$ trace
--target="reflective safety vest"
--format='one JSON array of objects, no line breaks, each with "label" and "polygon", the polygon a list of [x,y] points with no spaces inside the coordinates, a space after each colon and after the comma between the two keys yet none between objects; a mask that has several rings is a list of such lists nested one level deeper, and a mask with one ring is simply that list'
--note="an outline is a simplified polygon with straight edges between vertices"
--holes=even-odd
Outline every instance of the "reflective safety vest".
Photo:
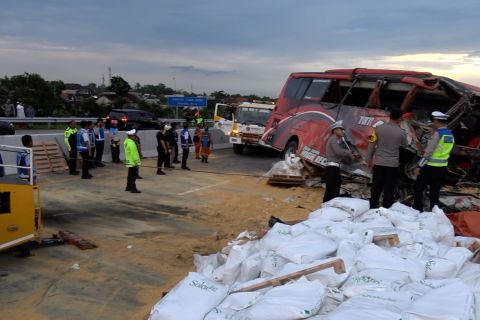
[{"label": "reflective safety vest", "polygon": [[89,134],[87,130],[83,129],[81,129],[81,130],[77,132],[77,149],[79,152],[83,152],[88,151],[88,140],[84,139],[83,135],[86,134],[88,138]]},{"label": "reflective safety vest", "polygon": [[451,152],[453,148],[455,142],[453,134],[449,129],[445,128],[441,128],[436,130],[440,138],[438,143],[431,157],[427,163],[427,165],[437,167],[446,167],[448,164],[448,160]]},{"label": "reflective safety vest", "polygon": [[77,128],[75,128],[67,127],[67,128],[64,133],[64,141],[69,151],[73,148],[75,150],[77,142],[76,141],[77,132],[78,132]]}]

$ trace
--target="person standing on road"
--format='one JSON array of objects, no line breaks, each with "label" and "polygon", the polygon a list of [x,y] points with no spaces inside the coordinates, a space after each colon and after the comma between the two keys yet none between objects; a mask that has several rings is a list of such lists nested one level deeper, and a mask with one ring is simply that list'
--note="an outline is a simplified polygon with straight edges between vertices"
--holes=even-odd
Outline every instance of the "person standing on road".
[{"label": "person standing on road", "polygon": [[327,162],[325,171],[326,179],[326,189],[324,195],[323,202],[326,202],[340,195],[341,181],[341,174],[340,172],[341,162],[351,161],[359,155],[355,155],[345,147],[344,132],[343,121],[334,122],[330,127],[332,133],[331,137],[327,140],[326,149]]},{"label": "person standing on road", "polygon": [[166,147],[165,164],[165,168],[169,168],[172,169],[176,167],[171,164],[171,154],[172,146],[169,141],[169,139],[167,136],[167,132],[171,127],[170,125],[166,124],[164,130],[165,141]]},{"label": "person standing on road", "polygon": [[118,132],[119,132],[118,128],[117,127],[117,120],[111,120],[111,125],[109,131],[110,140],[110,144],[112,160],[113,163],[119,163],[121,162],[119,157],[120,153],[120,140]]},{"label": "person standing on road", "polygon": [[135,135],[137,130],[133,129],[127,132],[127,138],[124,142],[125,155],[126,159],[126,167],[128,168],[127,183],[125,191],[128,191],[132,193],[142,193],[137,189],[136,184],[137,174],[137,170],[141,164],[140,154],[138,150]]},{"label": "person standing on road", "polygon": [[158,131],[156,136],[157,140],[157,151],[158,155],[157,162],[157,175],[165,175],[165,172],[161,170],[163,166],[166,161],[167,151],[167,141],[164,133],[165,127],[164,123],[159,126],[159,131]]},{"label": "person standing on road", "polygon": [[77,137],[77,148],[82,158],[82,174],[81,179],[90,179],[94,177],[89,173],[89,162],[92,156],[92,149],[90,141],[88,126],[86,121],[81,121],[81,128],[79,132],[78,130]]},{"label": "person standing on road", "polygon": [[71,120],[68,125],[64,133],[64,141],[66,146],[69,153],[69,158],[68,162],[69,172],[70,175],[78,175],[79,171],[76,170],[77,154],[77,132],[78,134],[77,124],[75,120]]},{"label": "person standing on road", "polygon": [[96,123],[95,128],[94,126],[95,142],[95,149],[96,151],[95,156],[95,160],[96,166],[100,167],[104,167],[105,166],[102,162],[103,153],[104,151],[105,137],[105,133],[103,119],[99,118]]},{"label": "person standing on road", "polygon": [[5,117],[15,117],[16,113],[15,111],[15,107],[13,103],[12,104],[10,99],[7,99],[6,103],[1,107],[4,112]]},{"label": "person standing on road", "polygon": [[208,163],[208,158],[210,154],[211,150],[212,147],[213,149],[213,144],[211,134],[209,131],[208,127],[205,127],[205,128],[202,134],[201,143],[201,147],[202,163]]},{"label": "person standing on road", "polygon": [[88,132],[89,134],[89,138],[91,149],[92,150],[91,153],[89,161],[89,167],[93,169],[94,168],[96,168],[95,158],[96,142],[95,134],[94,129],[94,125],[92,121],[87,121]]},{"label": "person standing on road", "polygon": [[202,130],[201,124],[198,124],[194,132],[193,143],[194,141],[195,151],[195,159],[202,159],[200,158],[201,148]]},{"label": "person standing on road", "polygon": [[173,163],[181,163],[178,159],[179,150],[178,149],[178,134],[176,131],[177,122],[172,122],[171,124],[171,128],[167,130],[166,135],[169,145],[173,150],[174,155],[173,156]]},{"label": "person standing on road", "polygon": [[[136,143],[137,149],[140,159],[143,159],[143,157],[141,149],[141,140],[138,134],[136,133],[139,132],[135,129],[131,129],[134,130],[135,130],[134,141]],[[138,165],[136,168],[136,179],[142,179],[144,178],[140,176],[139,171],[140,167]]]},{"label": "person standing on road", "polygon": [[[17,166],[28,167],[32,166],[33,178],[33,183],[36,184],[36,173],[35,169],[30,161],[30,152],[26,150],[22,150],[17,153],[17,158],[16,160]],[[30,168],[17,168],[18,177],[21,179],[25,179],[30,180]],[[21,139],[24,147],[29,148],[33,148],[33,140],[31,135],[24,135]]]},{"label": "person standing on road", "polygon": [[430,209],[439,204],[440,190],[442,186],[443,179],[447,172],[448,161],[450,154],[453,149],[455,141],[453,133],[447,127],[448,115],[438,111],[434,111],[431,115],[433,119],[432,123],[434,131],[429,140],[423,156],[420,160],[416,169],[417,177],[414,188],[414,208],[422,212],[424,208],[423,195],[425,188],[429,186]]},{"label": "person standing on road", "polygon": [[375,127],[368,148],[366,159],[367,163],[370,168],[373,166],[372,173],[372,182],[370,202],[370,208],[378,208],[380,197],[383,191],[383,197],[382,206],[385,208],[390,208],[394,201],[394,193],[398,177],[400,148],[408,148],[407,134],[400,126],[402,119],[402,111],[398,109],[392,109],[390,112],[390,119],[388,123],[382,124]]},{"label": "person standing on road", "polygon": [[25,109],[21,102],[22,101],[19,101],[16,106],[16,117],[19,118],[24,118],[26,117],[25,113]]},{"label": "person standing on road", "polygon": [[188,123],[184,123],[184,128],[181,133],[181,137],[182,155],[182,163],[181,168],[185,170],[190,170],[190,169],[187,165],[187,160],[189,155],[190,147],[192,144],[192,139],[188,129]]}]

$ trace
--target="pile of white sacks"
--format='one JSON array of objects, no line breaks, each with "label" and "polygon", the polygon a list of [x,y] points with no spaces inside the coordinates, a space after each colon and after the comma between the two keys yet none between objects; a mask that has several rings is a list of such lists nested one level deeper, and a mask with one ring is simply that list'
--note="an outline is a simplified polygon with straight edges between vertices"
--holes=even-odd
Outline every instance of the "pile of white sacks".
[{"label": "pile of white sacks", "polygon": [[[476,238],[454,237],[453,228],[448,219],[441,210],[435,207],[433,211],[422,213],[396,202],[389,210],[384,208],[369,210],[368,201],[350,198],[336,198],[323,204],[321,209],[311,212],[308,219],[295,225],[276,224],[259,240],[239,241],[250,235],[244,232],[219,253],[208,256],[194,256],[197,272],[191,272],[151,309],[151,320],[218,320],[222,319],[249,320],[274,320],[305,319],[340,320],[373,319],[379,320],[442,319],[475,320],[480,318],[480,265],[469,262],[473,254],[467,248]],[[338,274],[331,268],[311,274],[277,287],[270,287],[250,292],[232,292],[266,280],[310,267],[337,258],[343,259],[346,269],[346,273]],[[399,234],[400,244],[391,248],[388,243],[373,243],[373,236],[393,233]]]}]

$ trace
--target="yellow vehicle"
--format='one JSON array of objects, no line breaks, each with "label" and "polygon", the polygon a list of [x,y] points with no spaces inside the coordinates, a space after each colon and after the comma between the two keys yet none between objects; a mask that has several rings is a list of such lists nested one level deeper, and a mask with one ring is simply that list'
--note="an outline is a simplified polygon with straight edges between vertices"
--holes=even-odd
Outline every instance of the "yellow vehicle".
[{"label": "yellow vehicle", "polygon": [[[33,166],[21,166],[17,165],[15,160],[15,164],[0,164],[1,167],[10,171],[20,169],[27,170],[26,179],[20,178],[16,175],[12,175],[0,177],[0,251],[10,248],[24,245],[33,241],[40,242],[42,228],[40,198],[40,191],[38,187],[34,182],[34,173]],[[31,165],[33,162],[33,151],[29,148],[6,146],[0,146],[0,149],[9,153],[6,158],[13,159],[16,152],[21,152],[26,153]]]}]

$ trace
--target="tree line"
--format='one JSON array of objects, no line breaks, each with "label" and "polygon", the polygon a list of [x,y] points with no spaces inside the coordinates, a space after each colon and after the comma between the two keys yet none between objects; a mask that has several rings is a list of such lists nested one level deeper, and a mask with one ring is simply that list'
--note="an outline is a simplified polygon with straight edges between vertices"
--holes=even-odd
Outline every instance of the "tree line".
[{"label": "tree line", "polygon": [[[138,82],[132,88],[128,82],[120,76],[115,76],[111,78],[109,86],[97,86],[94,82],[84,86],[66,83],[61,80],[47,81],[38,74],[34,73],[25,73],[23,74],[0,78],[0,106],[8,102],[15,104],[20,100],[22,104],[32,106],[35,110],[35,115],[41,117],[48,116],[57,117],[80,116],[106,116],[112,108],[136,108],[149,111],[160,117],[174,117],[174,109],[166,107],[168,95],[177,94],[188,96],[208,96],[205,92],[199,94],[182,90],[175,90],[162,83],[142,85]],[[204,117],[212,118],[215,103],[232,103],[240,98],[250,100],[272,100],[271,98],[252,95],[229,94],[221,90],[209,94],[214,99],[209,99],[208,107],[201,111]],[[61,97],[61,93],[68,88],[80,88],[85,92],[89,92],[78,99],[65,99]],[[97,99],[103,95],[108,96],[111,102],[110,104],[98,104]]]}]

